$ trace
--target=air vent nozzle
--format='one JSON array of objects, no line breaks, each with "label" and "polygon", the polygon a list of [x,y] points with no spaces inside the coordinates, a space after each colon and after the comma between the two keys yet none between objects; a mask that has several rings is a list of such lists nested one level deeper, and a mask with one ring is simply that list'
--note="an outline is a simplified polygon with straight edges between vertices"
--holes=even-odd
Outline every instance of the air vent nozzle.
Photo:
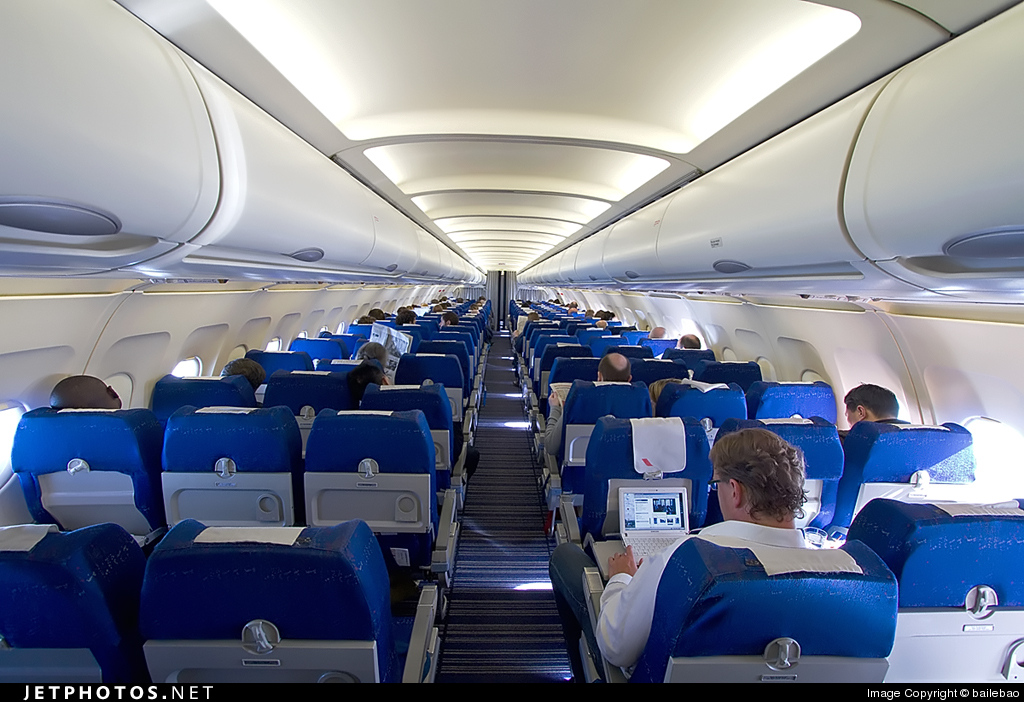
[{"label": "air vent nozzle", "polygon": [[1024,258],[1024,227],[1016,225],[975,233],[946,244],[943,249],[944,253],[948,256],[971,259],[991,259]]},{"label": "air vent nozzle", "polygon": [[0,198],[0,225],[26,230],[57,234],[83,236],[99,236],[116,234],[121,228],[121,223],[112,215],[90,208],[65,202],[23,197]]},{"label": "air vent nozzle", "polygon": [[302,249],[287,255],[292,258],[300,261],[309,263],[319,261],[324,257],[325,253],[322,249],[313,247],[310,248]]},{"label": "air vent nozzle", "polygon": [[739,273],[751,270],[751,266],[738,261],[726,260],[719,260],[714,263],[713,267],[717,272],[725,274],[732,274]]}]

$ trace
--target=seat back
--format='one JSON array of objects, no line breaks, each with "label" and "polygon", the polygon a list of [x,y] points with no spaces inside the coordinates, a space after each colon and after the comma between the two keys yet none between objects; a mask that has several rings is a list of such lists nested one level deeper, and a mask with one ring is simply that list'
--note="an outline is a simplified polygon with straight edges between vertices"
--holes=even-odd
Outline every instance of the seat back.
[{"label": "seat back", "polygon": [[290,526],[296,523],[296,501],[301,505],[302,439],[294,416],[286,406],[241,411],[224,408],[182,408],[169,419],[164,440],[162,484],[165,510],[169,526],[186,519],[198,519],[210,526]]},{"label": "seat back", "polygon": [[[640,345],[651,348],[656,358],[661,356],[667,351],[675,348],[677,341],[674,339],[657,339],[643,338],[639,341]],[[668,357],[666,360],[675,360]]]},{"label": "seat back", "polygon": [[418,410],[399,412],[354,412],[340,413],[325,409],[316,419],[307,445],[304,481],[307,521],[312,526],[326,526],[350,519],[363,519],[378,535],[393,534],[397,536],[381,537],[382,549],[400,549],[395,560],[415,566],[431,565],[431,549],[438,527],[436,460],[433,441],[423,413]]},{"label": "seat back", "polygon": [[[765,680],[804,682],[881,682],[887,666],[885,660],[892,647],[896,623],[896,581],[880,559],[862,543],[850,542],[840,551],[808,551],[807,567],[817,570],[769,574],[757,555],[749,548],[727,548],[701,538],[691,538],[675,549],[661,577],[655,603],[653,623],[648,642],[630,681],[635,682],[757,682]],[[845,564],[851,561],[863,572],[828,572],[832,562]]]},{"label": "seat back", "polygon": [[832,424],[836,423],[837,413],[836,400],[832,387],[822,381],[807,383],[783,383],[771,381],[760,381],[752,383],[746,394],[747,406],[747,417],[753,419],[788,418],[796,415],[807,418],[819,416]]},{"label": "seat back", "polygon": [[875,498],[858,513],[849,530],[849,539],[861,541],[879,555],[896,577],[899,585],[899,611],[896,637],[886,682],[1004,682],[1018,678],[1020,643],[1024,636],[1024,583],[1019,575],[1024,553],[1024,512],[1015,503],[994,507],[990,505],[909,503]]},{"label": "seat back", "polygon": [[138,623],[139,596],[146,559],[136,541],[118,525],[106,523],[63,533],[45,525],[8,526],[0,537],[0,635],[10,648],[0,651],[0,680],[7,682],[139,684],[148,680]]},{"label": "seat back", "polygon": [[733,384],[723,387],[704,390],[698,386],[687,384],[668,384],[659,397],[656,409],[656,417],[692,417],[698,420],[706,418],[710,419],[713,427],[720,427],[728,418],[746,419],[746,401],[740,386]]},{"label": "seat back", "polygon": [[583,507],[580,532],[598,537],[616,532],[619,526],[618,503],[618,488],[637,482],[653,486],[682,486],[687,488],[689,520],[692,529],[704,524],[708,499],[708,484],[712,475],[707,438],[700,424],[691,419],[682,420],[685,436],[685,446],[678,446],[679,453],[685,456],[685,467],[682,471],[666,474],[659,480],[645,480],[634,468],[633,433],[631,420],[611,417],[603,417],[597,420],[587,449],[586,466],[583,482]]},{"label": "seat back", "polygon": [[458,357],[453,355],[425,354],[403,354],[396,369],[395,380],[396,385],[421,385],[427,380],[444,385],[452,407],[453,423],[462,423],[465,401],[469,398],[464,389],[466,385],[461,363]]},{"label": "seat back", "polygon": [[680,362],[660,360],[649,357],[644,358],[631,358],[631,365],[632,381],[637,382],[643,382],[649,385],[657,380],[674,378],[683,379],[689,378],[686,366]]},{"label": "seat back", "polygon": [[181,378],[168,374],[163,377],[155,384],[151,400],[152,411],[160,422],[164,422],[179,408],[185,406],[201,407],[212,406],[228,406],[253,408],[257,406],[255,392],[249,382],[241,375],[201,378]]},{"label": "seat back", "polygon": [[600,359],[591,357],[558,357],[553,360],[548,379],[549,384],[559,382],[573,382],[577,380],[596,381]]},{"label": "seat back", "polygon": [[712,361],[716,360],[713,350],[709,349],[684,349],[670,348],[663,351],[662,358],[666,360],[679,360],[686,364],[688,368],[693,368],[698,361],[705,360]]},{"label": "seat back", "polygon": [[704,383],[736,383],[745,393],[752,384],[762,379],[760,366],[755,362],[732,362],[698,361],[693,364],[684,361],[693,371],[693,379]]},{"label": "seat back", "polygon": [[136,536],[144,536],[165,525],[160,479],[161,425],[150,410],[59,410],[43,408],[28,412],[21,418],[12,449],[12,466],[20,481],[29,510],[36,522],[59,524],[65,531],[112,521]]},{"label": "seat back", "polygon": [[462,391],[468,396],[474,375],[474,367],[470,352],[465,342],[445,339],[435,340],[436,341],[423,342],[420,346],[420,354],[451,355],[458,358],[462,369],[463,378]]},{"label": "seat back", "polygon": [[309,354],[304,351],[274,351],[251,350],[246,353],[245,357],[255,361],[261,365],[268,376],[279,370],[289,371],[294,370],[314,370],[314,364]]},{"label": "seat back", "polygon": [[963,488],[974,482],[975,468],[972,435],[960,425],[949,423],[937,426],[901,425],[863,421],[852,426],[844,442],[844,468],[837,492],[836,511],[832,526],[848,527],[856,514],[867,502],[876,497],[922,502],[936,499],[956,501]]},{"label": "seat back", "polygon": [[310,412],[309,407],[314,414],[324,409],[332,409],[340,411],[354,409],[347,381],[347,374],[352,367],[343,360],[337,365],[323,366],[332,370],[304,371],[278,371],[269,377],[264,398],[264,407],[287,406],[295,416]]},{"label": "seat back", "polygon": [[328,359],[344,359],[350,357],[350,353],[346,344],[339,338],[332,337],[320,339],[298,338],[294,339],[289,346],[289,352],[306,352],[312,360]]},{"label": "seat back", "polygon": [[397,682],[401,675],[392,632],[388,577],[381,551],[367,525],[354,520],[322,528],[268,528],[257,530],[207,527],[192,519],[177,524],[154,550],[147,563],[140,607],[140,625],[144,636],[146,657],[154,681],[163,682]]},{"label": "seat back", "polygon": [[627,341],[624,337],[618,336],[601,336],[589,339],[587,344],[592,350],[595,356],[599,358],[608,353],[610,348],[615,347],[623,346],[627,345]]}]

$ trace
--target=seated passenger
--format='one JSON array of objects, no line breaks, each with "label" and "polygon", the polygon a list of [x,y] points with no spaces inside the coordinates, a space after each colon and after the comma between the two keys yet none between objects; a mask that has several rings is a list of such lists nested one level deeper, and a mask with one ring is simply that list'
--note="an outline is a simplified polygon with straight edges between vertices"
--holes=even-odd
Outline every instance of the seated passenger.
[{"label": "seated passenger", "polygon": [[380,320],[376,319],[378,318],[368,315],[364,315],[357,320],[356,324],[358,325],[369,324],[373,324]]},{"label": "seated passenger", "polygon": [[[552,391],[548,400],[549,414],[546,425],[544,446],[546,452],[552,456],[556,456],[561,445],[562,431],[562,413],[564,408],[561,399],[557,393]],[[630,361],[627,357],[617,353],[609,353],[604,356],[599,363],[597,377],[597,382],[630,382],[632,378]]]},{"label": "seated passenger", "polygon": [[851,427],[859,421],[869,421],[893,424],[902,423],[897,417],[899,411],[899,405],[895,394],[889,390],[880,386],[869,384],[862,384],[849,391],[844,398],[846,417]]},{"label": "seated passenger", "polygon": [[63,379],[53,388],[50,398],[50,407],[54,409],[121,409],[122,402],[115,390],[96,377],[85,375],[76,375]]},{"label": "seated passenger", "polygon": [[530,312],[528,315],[519,315],[517,322],[517,327],[512,334],[513,341],[518,337],[523,334],[526,324],[531,321],[539,321],[541,317],[537,312]]},{"label": "seated passenger", "polygon": [[386,313],[382,309],[378,308],[373,308],[367,312],[367,316],[371,317],[378,321],[383,321],[386,317]]},{"label": "seated passenger", "polygon": [[662,339],[666,338],[667,331],[664,327],[658,326],[652,329],[648,335],[648,339]]},{"label": "seated passenger", "polygon": [[418,320],[416,314],[412,310],[404,308],[396,313],[395,322],[397,325],[401,325],[414,323]]},{"label": "seated passenger", "polygon": [[221,371],[221,376],[224,377],[235,375],[240,375],[246,378],[255,392],[266,380],[266,372],[262,366],[254,360],[242,357],[228,362]]},{"label": "seated passenger", "polygon": [[666,378],[653,381],[648,388],[652,403],[652,409],[657,407],[657,404],[663,390],[669,384],[675,383],[677,384],[682,383],[682,379],[678,378]]},{"label": "seated passenger", "polygon": [[360,347],[356,355],[356,360],[364,361],[365,360],[373,360],[378,362],[381,368],[386,366],[388,359],[388,354],[386,348],[381,344],[377,342],[367,342]]},{"label": "seated passenger", "polygon": [[682,336],[679,340],[677,348],[684,349],[690,349],[699,350],[702,346],[699,337],[693,334],[687,334]]},{"label": "seated passenger", "polygon": [[440,327],[459,325],[459,318],[457,314],[453,312],[447,311],[442,315],[440,322]]},{"label": "seated passenger", "polygon": [[372,384],[381,385],[389,385],[388,379],[379,365],[371,360],[366,360],[347,374],[347,380],[353,407],[358,408],[368,385]]},{"label": "seated passenger", "polygon": [[[804,461],[801,452],[770,431],[754,428],[727,435],[715,443],[710,455],[713,466],[712,489],[717,491],[719,504],[725,521],[703,528],[695,537],[712,539],[719,537],[777,547],[805,548],[804,538],[793,522],[806,499],[803,491]],[[601,598],[601,612],[595,636],[590,623],[582,581],[582,568],[595,566],[577,545],[569,543],[560,545],[552,555],[549,571],[575,674],[582,674],[582,661],[574,656],[581,631],[586,637],[592,653],[598,650],[611,664],[631,669],[644,650],[651,630],[657,591],[662,572],[681,541],[636,565],[631,548],[609,559],[609,580]]]}]

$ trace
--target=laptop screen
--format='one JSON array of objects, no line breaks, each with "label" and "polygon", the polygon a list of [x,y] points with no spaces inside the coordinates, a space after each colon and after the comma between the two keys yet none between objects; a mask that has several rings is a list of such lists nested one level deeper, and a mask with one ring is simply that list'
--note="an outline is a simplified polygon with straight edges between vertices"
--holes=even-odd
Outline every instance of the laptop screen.
[{"label": "laptop screen", "polygon": [[688,531],[688,520],[686,494],[685,488],[659,488],[635,490],[620,487],[622,529],[627,532],[664,531],[671,530]]}]

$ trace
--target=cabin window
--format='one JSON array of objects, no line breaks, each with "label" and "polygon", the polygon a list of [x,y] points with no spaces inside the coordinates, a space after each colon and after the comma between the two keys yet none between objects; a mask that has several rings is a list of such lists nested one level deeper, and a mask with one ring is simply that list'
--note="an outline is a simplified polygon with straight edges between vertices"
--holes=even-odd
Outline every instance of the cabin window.
[{"label": "cabin window", "polygon": [[197,377],[202,374],[202,362],[198,357],[193,356],[180,361],[170,373],[178,378]]},{"label": "cabin window", "polygon": [[339,324],[337,328],[334,333],[339,334],[345,334],[348,326],[348,322],[343,320]]},{"label": "cabin window", "polygon": [[245,345],[238,345],[231,350],[228,354],[226,362],[239,358],[243,358],[248,350]]},{"label": "cabin window", "polygon": [[298,333],[297,338],[305,339],[309,337],[306,330],[303,330]]},{"label": "cabin window", "polygon": [[269,341],[265,348],[266,351],[271,352],[276,352],[281,350],[282,345],[282,341],[280,337],[275,337]]},{"label": "cabin window", "polygon": [[962,425],[972,433],[976,466],[976,486],[979,492],[974,498],[980,501],[1000,501],[1014,498],[1024,494],[1024,474],[1019,465],[1019,457],[1024,454],[1024,438],[1017,430],[1005,423],[987,417],[975,416],[964,421]]},{"label": "cabin window", "polygon": [[15,434],[21,417],[26,411],[25,406],[16,401],[2,401],[0,405],[0,472],[5,473],[11,469],[11,453]]},{"label": "cabin window", "polygon": [[762,356],[755,359],[761,370],[762,379],[766,381],[774,381],[777,379],[774,367],[770,360]]},{"label": "cabin window", "polygon": [[804,370],[799,379],[803,382],[828,382],[825,378],[818,373],[812,370]]},{"label": "cabin window", "polygon": [[329,328],[326,324],[319,329],[318,335],[328,331],[329,334]]},{"label": "cabin window", "polygon": [[723,347],[721,354],[721,361],[734,361],[738,360],[736,353],[729,347]]}]

